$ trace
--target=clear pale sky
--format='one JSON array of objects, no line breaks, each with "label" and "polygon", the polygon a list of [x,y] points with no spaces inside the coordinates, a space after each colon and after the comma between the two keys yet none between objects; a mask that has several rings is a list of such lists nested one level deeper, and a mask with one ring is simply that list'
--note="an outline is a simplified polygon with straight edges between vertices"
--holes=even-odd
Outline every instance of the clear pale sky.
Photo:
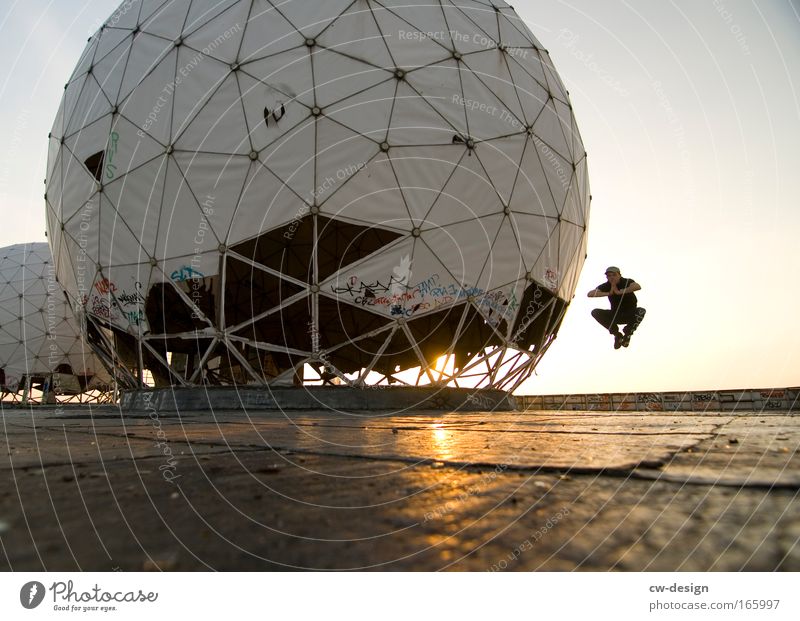
[{"label": "clear pale sky", "polygon": [[[593,200],[589,234],[589,255],[576,293],[558,337],[531,380],[518,392],[537,393],[679,390],[800,385],[800,39],[800,3],[796,0],[517,0],[515,9],[550,53],[570,93],[589,158]],[[0,137],[0,246],[44,239],[44,185],[47,138],[65,83],[89,37],[120,3],[115,0],[5,0],[0,7]],[[586,293],[604,280],[604,267],[614,264],[642,285],[639,301],[649,314],[627,349],[613,350],[611,337],[588,314],[593,307],[607,307],[607,300],[586,298]]]}]

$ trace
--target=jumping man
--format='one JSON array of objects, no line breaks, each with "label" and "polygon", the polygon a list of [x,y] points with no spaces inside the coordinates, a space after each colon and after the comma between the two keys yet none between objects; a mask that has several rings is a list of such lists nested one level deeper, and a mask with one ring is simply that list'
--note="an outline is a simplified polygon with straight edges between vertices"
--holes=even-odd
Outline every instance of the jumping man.
[{"label": "jumping man", "polygon": [[[611,266],[606,269],[605,273],[607,281],[588,293],[588,297],[608,297],[610,302],[611,310],[595,309],[590,314],[614,336],[614,348],[629,347],[631,336],[641,323],[646,312],[644,308],[637,307],[637,299],[634,293],[642,288],[631,278],[623,278],[618,267]],[[625,324],[624,333],[620,333],[619,326]]]}]

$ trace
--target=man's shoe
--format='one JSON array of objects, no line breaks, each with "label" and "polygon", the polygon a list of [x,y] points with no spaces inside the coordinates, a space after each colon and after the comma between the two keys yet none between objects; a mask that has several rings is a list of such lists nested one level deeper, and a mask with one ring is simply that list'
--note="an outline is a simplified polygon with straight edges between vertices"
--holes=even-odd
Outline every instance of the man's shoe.
[{"label": "man's shoe", "polygon": [[623,345],[624,339],[623,335],[619,333],[618,333],[613,336],[615,337],[614,344],[614,349],[618,349]]},{"label": "man's shoe", "polygon": [[624,335],[621,341],[622,346],[623,346],[627,348],[628,347],[630,343],[631,335]]}]

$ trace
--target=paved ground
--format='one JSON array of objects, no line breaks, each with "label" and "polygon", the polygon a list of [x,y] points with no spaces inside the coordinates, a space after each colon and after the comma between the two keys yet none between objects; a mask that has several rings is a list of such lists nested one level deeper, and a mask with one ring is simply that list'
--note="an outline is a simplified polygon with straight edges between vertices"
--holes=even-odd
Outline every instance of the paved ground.
[{"label": "paved ground", "polygon": [[0,458],[0,570],[277,570],[281,569],[488,570],[800,570],[800,418],[784,413],[738,415],[557,412],[380,415],[335,415],[321,412],[281,413],[192,413],[179,415],[151,412],[122,416],[114,408],[36,408],[32,410],[4,409]]}]

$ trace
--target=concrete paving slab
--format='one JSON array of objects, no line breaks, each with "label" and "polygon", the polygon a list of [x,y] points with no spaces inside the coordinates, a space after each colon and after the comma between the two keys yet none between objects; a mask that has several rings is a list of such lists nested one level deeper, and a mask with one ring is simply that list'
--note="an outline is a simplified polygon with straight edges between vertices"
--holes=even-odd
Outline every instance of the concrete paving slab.
[{"label": "concrete paving slab", "polygon": [[332,416],[327,412],[263,413],[245,418],[241,412],[124,414],[112,408],[36,410],[3,410],[4,439],[0,449],[0,568],[8,570],[242,570],[331,569],[516,571],[521,570],[800,570],[800,463],[797,455],[800,427],[795,416],[760,416],[624,413],[460,413],[422,412],[412,415]]}]

